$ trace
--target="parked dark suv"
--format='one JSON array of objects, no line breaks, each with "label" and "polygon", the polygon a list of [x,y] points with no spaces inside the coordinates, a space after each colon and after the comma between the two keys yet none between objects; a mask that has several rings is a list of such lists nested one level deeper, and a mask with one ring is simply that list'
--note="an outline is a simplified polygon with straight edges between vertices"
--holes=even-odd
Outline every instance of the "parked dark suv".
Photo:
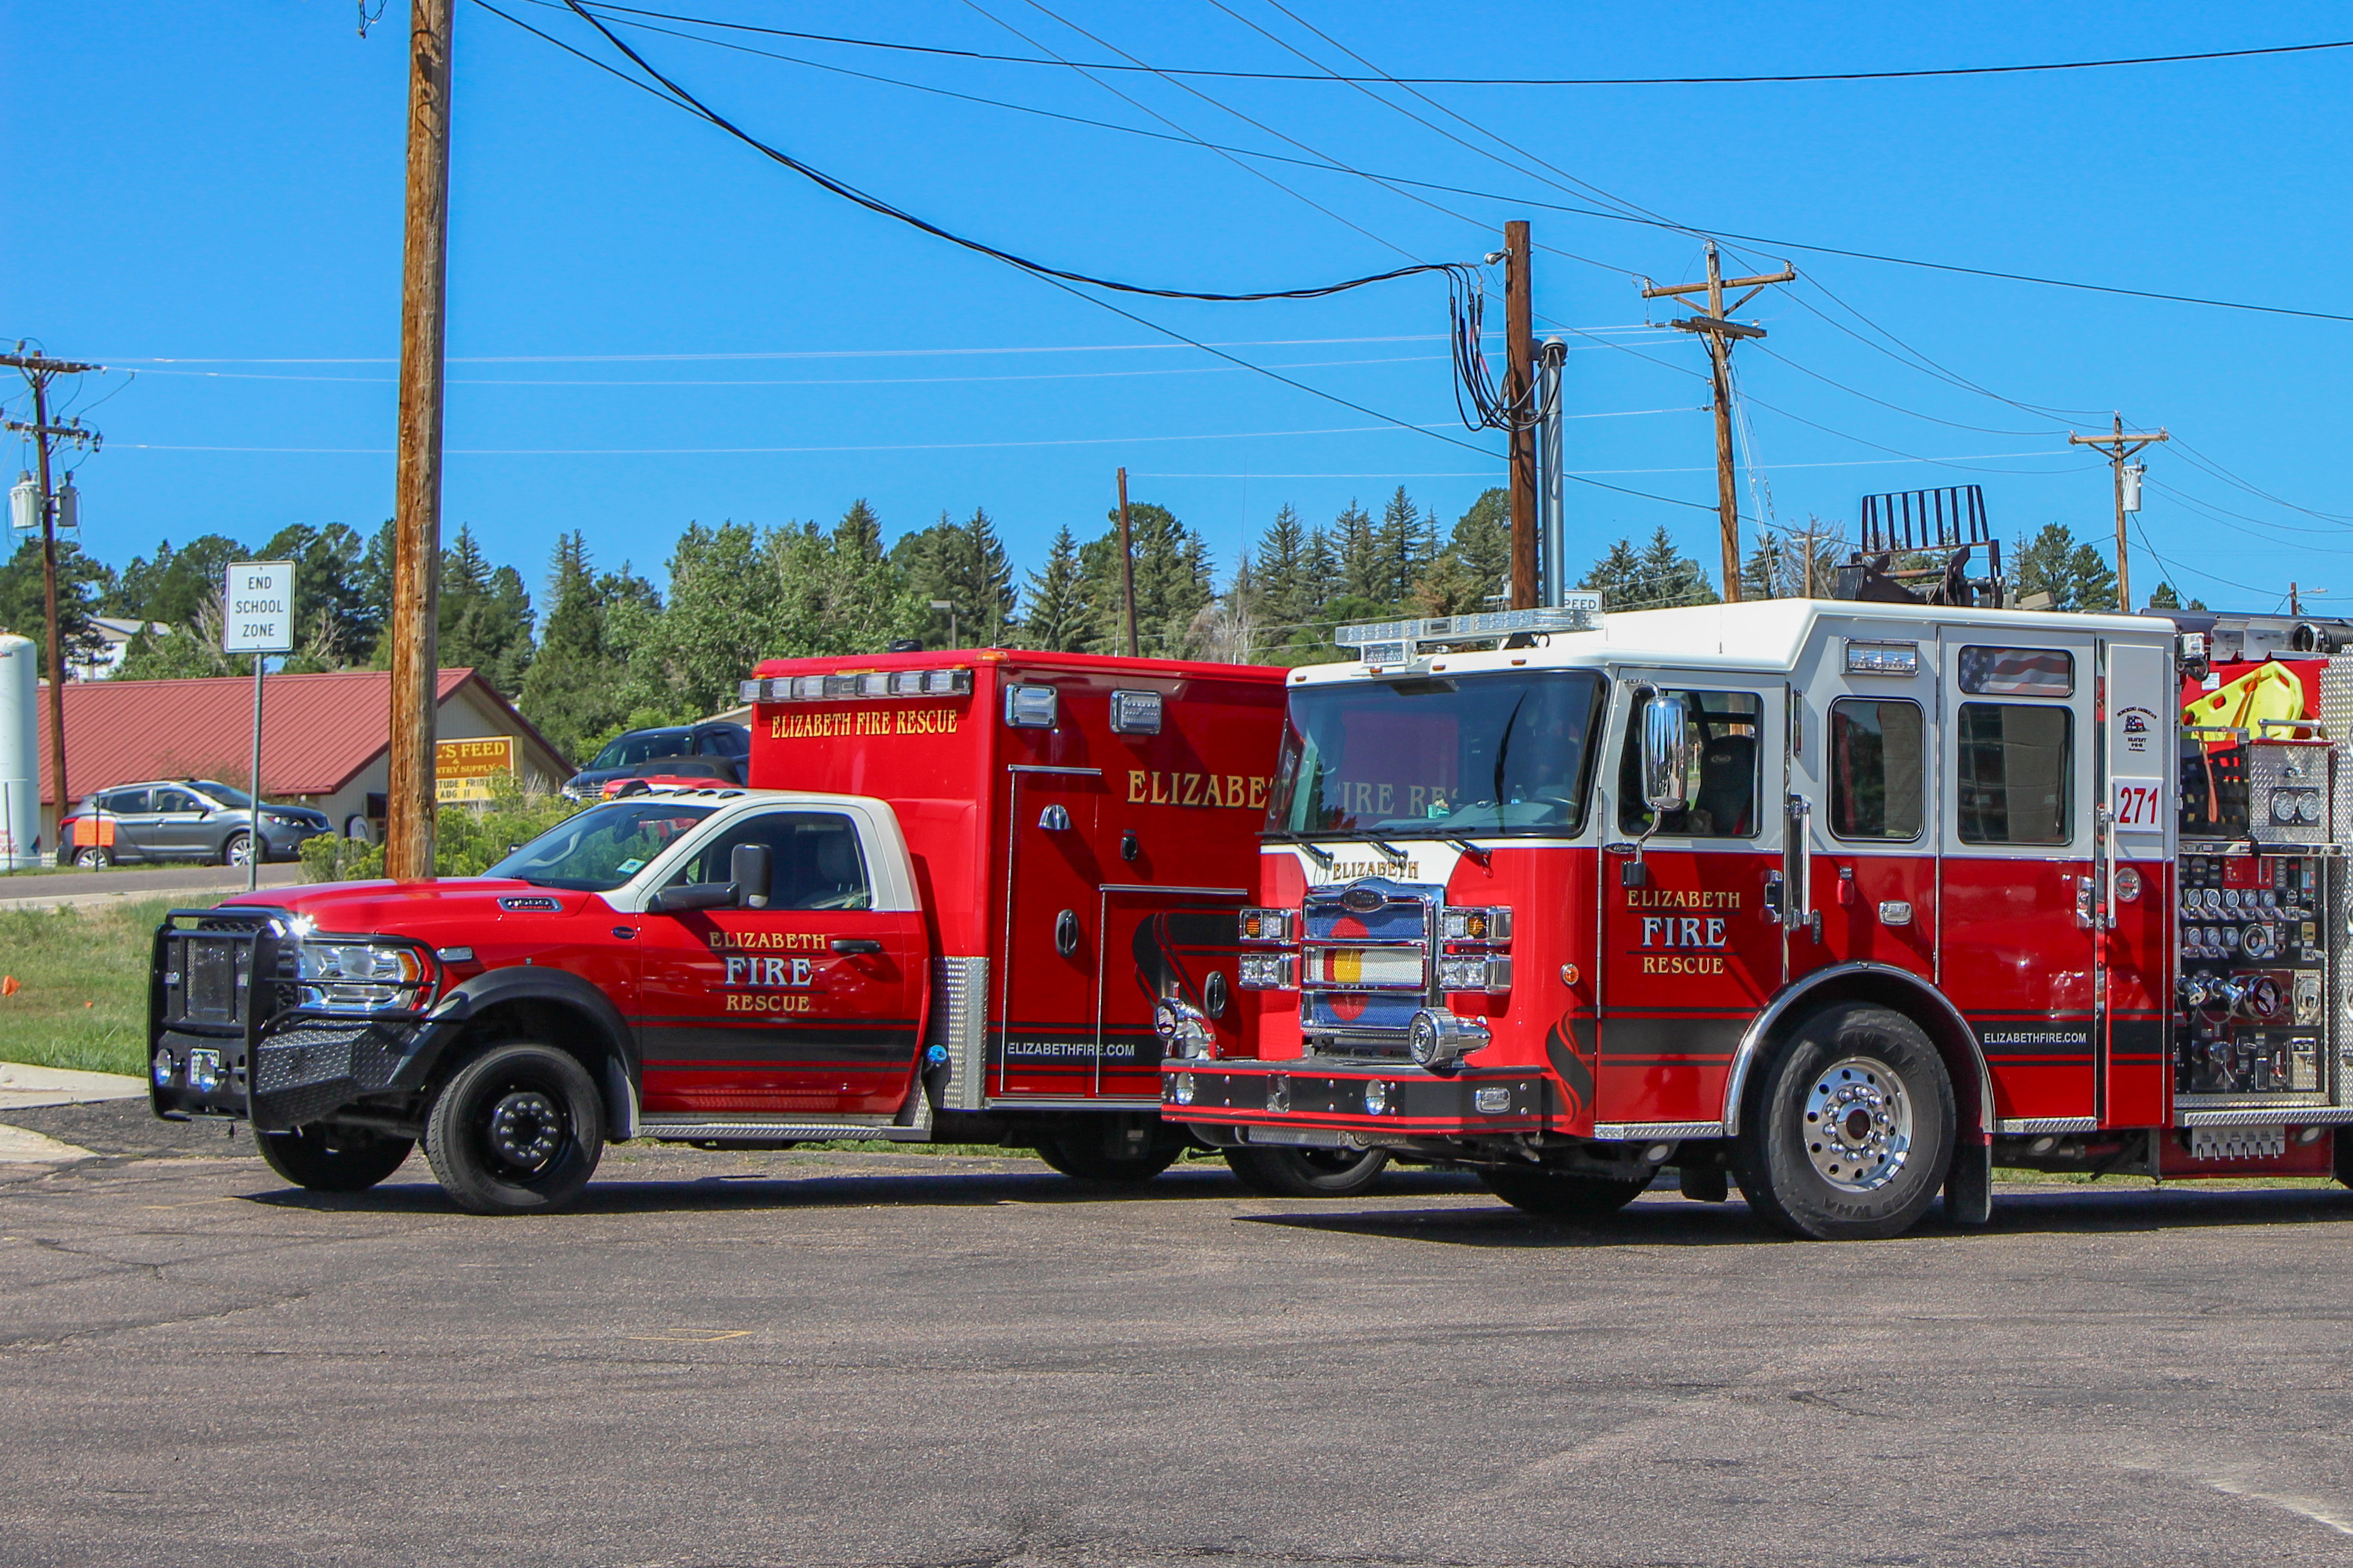
[{"label": "parked dark suv", "polygon": [[[192,779],[120,785],[88,796],[60,825],[58,862],[95,869],[118,862],[197,860],[243,866],[251,848],[251,798],[244,791],[216,781]],[[303,841],[331,829],[325,815],[307,807],[263,802],[259,825],[264,861],[295,859]]]},{"label": "parked dark suv", "polygon": [[744,785],[750,748],[748,727],[721,720],[689,726],[652,728],[628,731],[615,739],[564,786],[564,794],[576,799],[597,799],[608,781],[636,777],[707,778],[723,784]]}]

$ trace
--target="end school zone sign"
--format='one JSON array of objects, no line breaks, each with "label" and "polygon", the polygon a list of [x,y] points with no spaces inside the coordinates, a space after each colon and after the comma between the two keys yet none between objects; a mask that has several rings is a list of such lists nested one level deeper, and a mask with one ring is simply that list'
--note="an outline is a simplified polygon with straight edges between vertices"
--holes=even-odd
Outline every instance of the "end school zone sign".
[{"label": "end school zone sign", "polygon": [[230,563],[225,574],[223,649],[228,653],[285,653],[292,650],[294,565],[292,562],[247,562]]}]

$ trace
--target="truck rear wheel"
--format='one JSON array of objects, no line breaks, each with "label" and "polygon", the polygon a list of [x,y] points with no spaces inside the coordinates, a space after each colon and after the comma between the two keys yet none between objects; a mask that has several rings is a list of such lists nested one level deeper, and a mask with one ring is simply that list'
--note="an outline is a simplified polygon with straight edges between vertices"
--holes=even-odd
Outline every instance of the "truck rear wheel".
[{"label": "truck rear wheel", "polygon": [[1225,1150],[1225,1157],[1235,1176],[1245,1187],[1261,1195],[1288,1197],[1350,1197],[1371,1188],[1389,1162],[1386,1149],[1235,1148]]},{"label": "truck rear wheel", "polygon": [[439,1183],[459,1206],[479,1214],[496,1215],[544,1212],[564,1207],[577,1198],[597,1166],[604,1140],[604,1109],[594,1080],[578,1061],[568,1054],[536,1044],[511,1044],[491,1048],[459,1069],[436,1100],[427,1126],[427,1152]]},{"label": "truck rear wheel", "polygon": [[1072,1179],[1139,1184],[1158,1175],[1175,1161],[1186,1146],[1184,1140],[1163,1131],[1135,1152],[1127,1152],[1124,1143],[1099,1133],[1043,1140],[1037,1146],[1037,1155],[1053,1170]]},{"label": "truck rear wheel", "polygon": [[310,1127],[292,1131],[260,1132],[255,1138],[262,1157],[272,1171],[294,1185],[315,1191],[350,1193],[370,1189],[401,1168],[414,1148],[414,1140],[370,1131]]},{"label": "truck rear wheel", "polygon": [[1793,1236],[1827,1240],[1885,1238],[1900,1234],[1918,1222],[1943,1186],[1956,1141],[1957,1111],[1949,1078],[1933,1044],[1916,1023],[1886,1006],[1841,1002],[1808,1017],[1761,1062],[1742,1110],[1743,1133],[1736,1152],[1738,1182],[1750,1205]]},{"label": "truck rear wheel", "polygon": [[1554,1217],[1599,1222],[1619,1212],[1649,1186],[1649,1179],[1623,1180],[1591,1175],[1498,1167],[1480,1169],[1478,1175],[1487,1189],[1509,1204],[1526,1212]]}]

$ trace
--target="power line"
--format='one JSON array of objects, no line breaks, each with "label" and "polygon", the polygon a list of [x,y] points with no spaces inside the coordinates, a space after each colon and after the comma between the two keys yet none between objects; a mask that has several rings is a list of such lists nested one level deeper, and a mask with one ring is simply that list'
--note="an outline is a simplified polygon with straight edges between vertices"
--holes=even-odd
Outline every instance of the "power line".
[{"label": "power line", "polygon": [[[1788,84],[1792,83],[1886,80],[2067,71],[2292,55],[2353,47],[2353,39],[2231,50],[1996,66],[1934,68],[1855,72],[1626,78],[1385,77],[1335,79],[1341,82],[1388,81],[1422,86],[1599,87]],[[600,3],[597,11],[852,47],[994,63],[1029,65],[1082,63],[1085,68],[1110,71],[1151,71],[1156,75],[1248,80],[1325,82],[1336,79],[1328,74],[1151,67],[1104,62],[1059,62],[935,46],[923,46],[757,26]]]}]

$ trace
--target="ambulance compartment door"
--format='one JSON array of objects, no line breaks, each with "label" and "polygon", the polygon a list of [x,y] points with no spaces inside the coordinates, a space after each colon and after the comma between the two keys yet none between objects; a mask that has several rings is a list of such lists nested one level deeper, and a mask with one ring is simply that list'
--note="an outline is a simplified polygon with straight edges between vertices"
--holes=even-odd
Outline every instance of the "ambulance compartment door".
[{"label": "ambulance compartment door", "polygon": [[711,839],[672,879],[674,884],[728,881],[734,846],[759,842],[770,849],[771,879],[766,905],[638,915],[645,1112],[654,1115],[851,1116],[889,1121],[904,1108],[916,1080],[919,1024],[928,963],[922,916],[913,909],[877,910],[877,889],[891,884],[860,831],[860,819],[839,810],[775,810],[736,819]]},{"label": "ambulance compartment door", "polygon": [[1103,790],[1100,769],[1014,764],[1006,793],[1010,803],[1002,970],[995,1009],[989,1092],[1015,1101],[1071,1101],[1094,1099],[1098,1061],[1097,998],[1101,971],[1102,884],[1112,879],[1095,847]]},{"label": "ambulance compartment door", "polygon": [[2092,635],[2012,622],[1999,627],[1945,626],[1940,632],[1941,715],[1936,753],[1939,793],[1936,828],[1941,849],[1940,973],[1943,989],[1977,1033],[1992,1079],[1996,1118],[2008,1131],[2068,1131],[2096,1126],[2101,995],[2098,930],[2103,833],[2095,822],[2105,807],[2098,763],[2104,750],[2094,701],[2101,672]]},{"label": "ambulance compartment door", "polygon": [[2176,852],[2178,781],[2173,767],[2177,705],[2170,648],[2163,645],[2106,641],[2103,647],[2105,666],[2104,722],[2105,822],[2099,902],[2104,908],[2105,1035],[2100,1114],[2103,1125],[2152,1126],[2167,1121],[2170,1022],[2174,992],[2173,910],[2179,896],[2171,877]]}]

